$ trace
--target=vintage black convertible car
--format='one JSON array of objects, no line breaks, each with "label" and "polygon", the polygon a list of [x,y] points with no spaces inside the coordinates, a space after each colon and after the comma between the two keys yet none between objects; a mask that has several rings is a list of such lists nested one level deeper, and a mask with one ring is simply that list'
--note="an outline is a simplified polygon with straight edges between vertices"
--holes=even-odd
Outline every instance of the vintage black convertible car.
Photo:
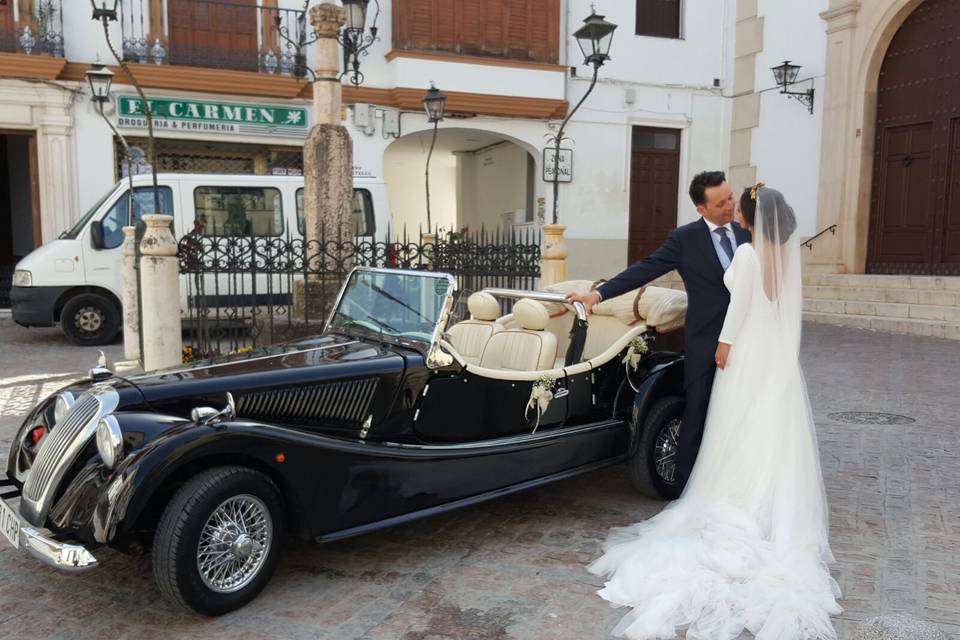
[{"label": "vintage black convertible car", "polygon": [[[97,565],[92,551],[106,545],[126,553],[151,552],[159,590],[175,602],[211,616],[245,605],[264,587],[276,565],[284,534],[325,541],[356,535],[511,493],[629,460],[637,487],[651,495],[670,492],[674,438],[682,410],[682,355],[643,347],[663,337],[646,324],[584,314],[582,306],[564,307],[562,294],[489,289],[469,297],[470,319],[453,323],[455,280],[446,274],[357,268],[346,281],[322,335],[126,379],[95,368],[89,380],[66,387],[34,408],[12,442],[5,481],[0,482],[0,531],[10,543],[61,569],[82,570]],[[512,313],[501,317],[501,309],[512,302]]]}]

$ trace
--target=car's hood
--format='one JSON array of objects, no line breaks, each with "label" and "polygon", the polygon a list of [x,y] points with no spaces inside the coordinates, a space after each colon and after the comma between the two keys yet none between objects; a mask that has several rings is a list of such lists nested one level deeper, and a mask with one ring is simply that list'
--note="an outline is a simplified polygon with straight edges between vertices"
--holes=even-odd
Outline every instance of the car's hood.
[{"label": "car's hood", "polygon": [[190,364],[131,377],[127,383],[138,388],[149,403],[188,395],[192,396],[229,391],[234,392],[280,386],[295,385],[336,378],[373,375],[402,371],[405,359],[392,348],[370,340],[342,335],[325,335],[317,337],[223,356]]}]

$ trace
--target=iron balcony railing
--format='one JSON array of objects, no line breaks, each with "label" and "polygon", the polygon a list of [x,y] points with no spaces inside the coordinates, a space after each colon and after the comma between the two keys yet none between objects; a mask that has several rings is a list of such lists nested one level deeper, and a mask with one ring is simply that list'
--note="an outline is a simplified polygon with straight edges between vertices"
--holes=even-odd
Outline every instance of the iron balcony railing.
[{"label": "iron balcony railing", "polygon": [[305,66],[304,53],[290,42],[302,42],[308,36],[306,14],[302,10],[270,7],[228,0],[166,0],[158,5],[147,0],[122,0],[120,17],[123,40],[123,56],[127,61],[143,63],[184,65],[254,71],[271,74],[293,75]]},{"label": "iron balcony railing", "polygon": [[[0,52],[64,57],[63,14],[63,0],[38,0],[34,6],[33,15],[13,14],[15,1],[11,0],[5,10],[0,15]],[[24,5],[19,5],[18,9]]]}]

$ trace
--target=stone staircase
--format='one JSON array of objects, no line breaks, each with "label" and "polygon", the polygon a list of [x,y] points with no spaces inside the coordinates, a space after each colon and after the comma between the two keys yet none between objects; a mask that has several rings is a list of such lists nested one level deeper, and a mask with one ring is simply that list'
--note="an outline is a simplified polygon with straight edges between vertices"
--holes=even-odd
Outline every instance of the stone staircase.
[{"label": "stone staircase", "polygon": [[804,278],[804,318],[809,321],[871,330],[960,340],[960,277],[823,274],[807,274]]}]

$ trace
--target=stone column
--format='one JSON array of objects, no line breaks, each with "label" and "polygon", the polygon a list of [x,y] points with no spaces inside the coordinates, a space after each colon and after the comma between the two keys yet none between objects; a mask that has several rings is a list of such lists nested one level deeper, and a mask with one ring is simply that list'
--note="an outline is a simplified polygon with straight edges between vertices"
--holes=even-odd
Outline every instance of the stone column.
[{"label": "stone column", "polygon": [[[348,132],[341,124],[342,97],[339,77],[339,47],[335,38],[345,22],[345,10],[331,0],[310,8],[310,21],[318,36],[316,69],[317,79],[313,86],[315,123],[304,145],[304,175],[305,179],[304,208],[305,238],[308,244],[308,254],[317,254],[318,241],[347,243],[353,240],[352,209],[353,190],[352,167],[352,141]],[[306,283],[297,282],[294,291],[294,313],[315,318],[325,318],[340,286],[343,274],[309,274]],[[349,262],[337,261],[346,271],[352,266]],[[321,265],[315,261],[310,265],[316,271]]]},{"label": "stone column", "polygon": [[135,235],[136,228],[132,226],[123,226],[124,239],[122,247],[122,278],[123,286],[122,293],[123,333],[124,355],[126,360],[137,360],[141,357],[140,348],[139,325],[138,290],[137,274],[135,267],[136,242]]},{"label": "stone column", "polygon": [[174,217],[167,215],[143,215],[146,230],[141,241],[141,274],[143,314],[143,364],[145,372],[180,364],[182,351],[177,244],[170,227]]},{"label": "stone column", "polygon": [[850,156],[855,155],[861,142],[855,121],[850,116],[853,101],[858,99],[853,79],[854,64],[859,64],[859,60],[854,61],[853,56],[856,19],[860,6],[859,2],[847,0],[831,0],[830,9],[821,13],[820,17],[826,22],[827,41],[823,106],[822,138],[816,231],[820,231],[833,224],[838,224],[837,235],[825,234],[816,240],[807,261],[812,271],[841,272],[854,272],[858,269],[854,255],[859,232],[856,219],[859,176],[851,170]]},{"label": "stone column", "polygon": [[542,227],[544,235],[541,262],[540,288],[567,280],[567,260],[568,252],[564,237],[565,226],[560,224],[549,224]]}]

